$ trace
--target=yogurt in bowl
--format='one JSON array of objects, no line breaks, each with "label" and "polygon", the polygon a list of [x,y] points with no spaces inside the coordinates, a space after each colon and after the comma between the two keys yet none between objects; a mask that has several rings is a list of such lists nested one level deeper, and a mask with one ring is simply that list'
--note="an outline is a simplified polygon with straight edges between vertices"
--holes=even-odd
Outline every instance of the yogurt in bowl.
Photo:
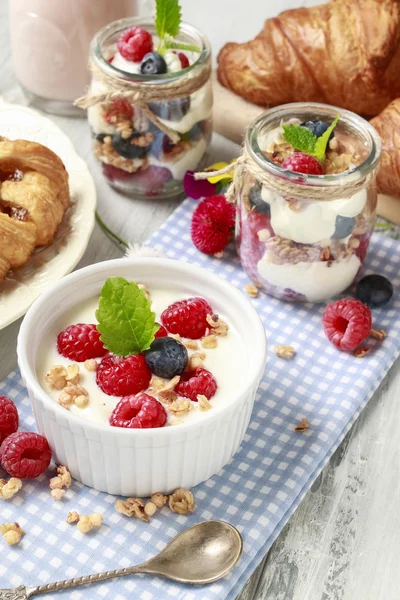
[{"label": "yogurt in bowl", "polygon": [[[159,369],[149,366],[143,360],[144,384],[137,386],[134,380],[132,390],[124,389],[134,394],[142,392],[162,403],[166,413],[166,419],[162,426],[178,425],[202,419],[208,410],[228,404],[238,383],[231,373],[246,372],[248,358],[244,351],[239,334],[233,326],[226,323],[223,316],[210,312],[198,316],[205,321],[205,334],[194,339],[167,332],[163,325],[156,333],[156,339],[168,339],[173,348],[181,349],[185,360],[177,365],[168,378]],[[117,382],[114,390],[111,384],[104,392],[95,375],[101,374],[103,364],[110,359],[107,350],[101,350],[102,356],[80,360],[86,356],[79,348],[78,337],[85,331],[84,327],[74,330],[78,347],[74,357],[74,348],[69,347],[71,357],[64,356],[59,352],[57,341],[72,324],[90,324],[97,323],[95,314],[100,300],[95,297],[82,302],[56,320],[43,339],[43,351],[38,355],[36,369],[40,384],[53,400],[80,418],[102,424],[110,424],[110,419],[121,397]],[[178,301],[190,305],[191,300],[183,289],[169,290],[153,288],[142,292],[148,294],[151,307],[159,321],[161,315]],[[188,381],[195,377],[199,368],[208,375],[204,382],[199,382],[199,390],[194,388],[193,401],[183,387],[185,377],[191,376]],[[127,419],[124,425],[140,429],[140,420],[130,424]],[[150,364],[153,344],[144,356],[148,355]],[[65,390],[69,382],[71,393],[68,399]],[[70,332],[68,343],[72,345],[75,341]],[[121,356],[115,364],[122,365],[125,361]],[[210,382],[216,387],[216,391],[208,389]],[[68,380],[68,371],[73,379],[71,384]],[[171,348],[166,347],[166,352],[171,352]],[[194,318],[198,318],[194,309]],[[198,402],[197,395],[202,396]],[[127,365],[129,376],[129,361]]]},{"label": "yogurt in bowl", "polygon": [[[73,477],[92,487],[112,494],[145,496],[161,489],[166,492],[179,487],[190,488],[213,475],[228,462],[239,446],[248,425],[256,391],[264,369],[266,357],[266,341],[263,326],[254,308],[241,292],[215,275],[197,267],[176,261],[157,258],[140,258],[115,260],[93,265],[78,271],[60,281],[37,301],[27,314],[21,327],[18,343],[18,358],[20,369],[31,399],[39,432],[48,439],[56,461],[67,466]],[[155,320],[169,326],[169,339],[174,340],[178,337],[170,320],[163,318],[164,311],[175,302],[195,297],[204,298],[211,308],[208,325],[198,338],[182,336],[179,341],[187,351],[188,363],[178,377],[183,384],[200,368],[211,374],[217,385],[213,394],[207,388],[202,399],[185,396],[178,384],[168,389],[172,378],[160,377],[150,372],[148,385],[137,393],[151,395],[167,414],[163,426],[135,428],[110,425],[110,418],[124,396],[100,389],[97,380],[99,370],[87,370],[84,361],[78,362],[58,354],[56,336],[71,324],[90,322],[95,325],[95,312],[103,283],[110,277],[139,282],[149,290]],[[88,392],[89,402],[82,409],[73,402],[66,407],[58,402],[63,390],[54,389],[46,376],[53,365],[65,367],[79,364],[79,385]],[[178,415],[170,410],[171,397],[160,398],[160,390],[176,392],[171,401],[186,399],[192,408]],[[229,327],[226,336],[212,333],[215,315]],[[105,353],[93,360],[100,365],[107,357]],[[202,362],[189,364],[193,356]],[[194,355],[204,353],[203,359]]]}]

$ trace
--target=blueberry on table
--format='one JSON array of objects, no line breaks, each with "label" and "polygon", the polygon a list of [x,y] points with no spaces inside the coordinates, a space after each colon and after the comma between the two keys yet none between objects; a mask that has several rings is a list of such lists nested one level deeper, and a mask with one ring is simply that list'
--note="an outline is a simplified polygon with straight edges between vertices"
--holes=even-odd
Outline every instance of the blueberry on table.
[{"label": "blueberry on table", "polygon": [[146,145],[145,147],[135,144],[134,141],[136,138],[140,137],[140,133],[133,133],[130,137],[126,139],[122,137],[121,132],[118,132],[113,135],[112,139],[112,143],[113,147],[118,154],[127,159],[144,158],[148,152],[148,148]]},{"label": "blueberry on table", "polygon": [[180,375],[186,368],[188,361],[188,353],[186,348],[181,342],[170,337],[161,337],[154,340],[149,349],[145,353],[145,361],[152,373],[159,377],[170,379],[177,375]]},{"label": "blueberry on table", "polygon": [[265,215],[270,216],[270,205],[262,199],[261,193],[262,189],[262,185],[260,183],[256,183],[251,187],[249,194],[249,200],[252,207],[258,212]]},{"label": "blueberry on table", "polygon": [[159,54],[154,52],[150,52],[145,55],[141,63],[140,70],[141,73],[147,75],[152,75],[163,74],[167,73],[168,68],[166,63],[163,57]]},{"label": "blueberry on table", "polygon": [[[326,131],[329,128],[330,124],[320,120],[312,120],[301,123],[301,126],[306,128],[312,132],[316,137],[322,136]],[[330,141],[334,136],[333,130],[328,141]]]},{"label": "blueberry on table", "polygon": [[364,277],[357,283],[356,290],[356,298],[371,308],[375,308],[383,306],[389,302],[393,295],[393,284],[385,277],[378,274],[372,274]]},{"label": "blueberry on table", "polygon": [[179,121],[186,115],[189,110],[191,101],[189,96],[185,97],[162,102],[149,102],[149,108],[160,118],[166,120],[175,121]]},{"label": "blueberry on table", "polygon": [[334,235],[333,233],[332,238],[335,239],[343,239],[349,236],[352,232],[354,228],[355,224],[355,217],[347,217],[338,215],[336,218]]}]

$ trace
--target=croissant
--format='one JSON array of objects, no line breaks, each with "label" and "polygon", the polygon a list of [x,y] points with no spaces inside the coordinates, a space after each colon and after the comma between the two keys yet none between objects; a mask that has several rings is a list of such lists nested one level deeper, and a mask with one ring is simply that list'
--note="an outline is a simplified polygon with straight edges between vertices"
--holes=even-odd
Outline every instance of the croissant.
[{"label": "croissant", "polygon": [[400,0],[334,0],[330,3],[308,8],[301,8],[285,11],[278,16],[267,20],[261,33],[253,40],[244,44],[229,43],[224,46],[218,56],[218,78],[221,84],[253,103],[265,106],[272,106],[295,101],[314,101],[337,105],[365,116],[373,117],[384,109],[392,99],[400,96]]},{"label": "croissant", "polygon": [[378,188],[381,193],[396,197],[400,197],[400,97],[392,102],[376,117],[370,121],[379,134],[382,140],[382,153],[380,167],[378,172],[377,181]]},{"label": "croissant", "polygon": [[68,175],[61,159],[48,148],[40,144],[24,140],[11,141],[1,136],[0,144],[0,281],[4,279],[9,269],[23,266],[29,259],[35,248],[51,243],[70,201]]}]

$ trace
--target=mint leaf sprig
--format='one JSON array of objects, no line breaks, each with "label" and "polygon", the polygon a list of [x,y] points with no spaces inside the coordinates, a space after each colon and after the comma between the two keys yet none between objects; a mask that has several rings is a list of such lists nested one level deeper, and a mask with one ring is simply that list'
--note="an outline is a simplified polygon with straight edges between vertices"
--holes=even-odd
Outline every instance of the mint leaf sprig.
[{"label": "mint leaf sprig", "polygon": [[316,137],[310,130],[302,126],[298,125],[283,124],[282,126],[284,131],[283,138],[297,150],[313,156],[323,164],[330,135],[335,128],[340,118],[340,114],[338,114],[332,123],[324,133],[320,137]]},{"label": "mint leaf sprig", "polygon": [[178,36],[180,30],[181,20],[181,8],[179,4],[179,0],[156,0],[156,10],[155,25],[158,37],[159,37],[159,45],[157,49],[158,53],[162,55],[168,49],[173,49],[190,51],[195,52],[201,52],[200,48],[194,45],[177,42],[174,38]]},{"label": "mint leaf sprig", "polygon": [[151,303],[146,297],[144,290],[140,289],[134,281],[128,281],[121,277],[109,277],[102,288],[99,303],[99,307],[96,312],[97,328],[101,335],[101,340],[106,348],[117,356],[127,356],[140,353],[149,348],[160,326],[155,321],[156,314],[151,311]]}]

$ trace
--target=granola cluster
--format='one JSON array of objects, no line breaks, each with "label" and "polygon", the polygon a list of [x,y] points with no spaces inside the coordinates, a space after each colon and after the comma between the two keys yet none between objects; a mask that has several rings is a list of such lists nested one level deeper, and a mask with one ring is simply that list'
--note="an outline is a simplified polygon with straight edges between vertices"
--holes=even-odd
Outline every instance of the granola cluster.
[{"label": "granola cluster", "polygon": [[[74,363],[65,367],[61,365],[56,365],[52,366],[46,375],[45,379],[53,389],[62,391],[58,399],[60,405],[69,410],[70,406],[74,404],[79,408],[85,408],[89,403],[89,394],[86,388],[80,385],[80,368],[78,364]],[[84,366],[87,371],[92,372],[97,369],[97,362],[93,359],[85,361]]]},{"label": "granola cluster", "polygon": [[50,489],[52,498],[56,500],[60,500],[64,497],[66,489],[70,489],[72,482],[71,474],[65,466],[59,465],[56,470],[57,474],[56,476],[50,479],[49,484]]},{"label": "granola cluster", "polygon": [[128,498],[125,500],[117,500],[115,506],[116,511],[128,517],[132,517],[137,518],[143,521],[148,522],[153,515],[167,503],[171,511],[180,514],[187,514],[193,512],[196,506],[192,492],[183,488],[178,488],[171,494],[167,496],[159,492],[152,495],[148,502],[140,498]]},{"label": "granola cluster", "polygon": [[89,532],[94,528],[99,529],[101,526],[104,519],[104,516],[96,512],[95,512],[90,515],[80,515],[75,511],[68,512],[67,519],[66,519],[68,524],[76,524],[77,528],[81,533],[85,534]]},{"label": "granola cluster", "polygon": [[[343,135],[339,137],[335,137],[330,141],[326,152],[324,164],[324,174],[336,174],[344,172],[361,164],[363,160],[356,143],[348,136]],[[277,141],[272,143],[264,153],[267,158],[280,165],[291,155],[297,150],[282,137],[279,137]]]},{"label": "granola cluster", "polygon": [[5,542],[9,545],[15,545],[19,543],[22,537],[25,533],[17,522],[7,523],[0,524],[0,532],[2,535]]},{"label": "granola cluster", "polygon": [[7,481],[4,479],[0,479],[0,498],[7,500],[11,499],[14,496],[21,490],[22,486],[22,481],[18,478],[12,477]]}]

